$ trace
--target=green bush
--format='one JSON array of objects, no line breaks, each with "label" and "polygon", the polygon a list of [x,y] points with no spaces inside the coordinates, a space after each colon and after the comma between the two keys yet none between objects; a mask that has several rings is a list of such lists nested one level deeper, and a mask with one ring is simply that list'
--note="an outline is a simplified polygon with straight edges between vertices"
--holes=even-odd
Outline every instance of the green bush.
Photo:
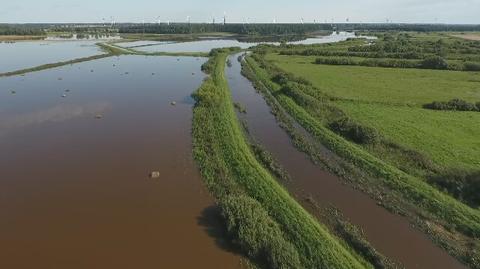
[{"label": "green bush", "polygon": [[355,122],[347,117],[343,117],[336,120],[328,124],[328,126],[331,130],[352,141],[359,144],[373,144],[379,142],[379,134],[375,129],[361,125]]},{"label": "green bush", "polygon": [[225,198],[220,204],[222,209],[222,213],[227,222],[227,228],[230,234],[234,237],[236,242],[251,258],[262,261],[267,261],[272,269],[281,268],[287,269],[294,268],[302,268],[299,256],[293,245],[284,239],[283,235],[277,223],[271,219],[260,203],[250,197],[242,195],[236,196],[231,195]]},{"label": "green bush", "polygon": [[468,62],[464,64],[464,70],[467,71],[480,71],[480,63]]},{"label": "green bush", "polygon": [[452,170],[442,174],[434,176],[429,179],[430,183],[438,187],[458,199],[463,201],[473,207],[480,207],[480,171],[472,173],[468,173],[464,171],[458,170]]},{"label": "green bush", "polygon": [[446,69],[448,68],[448,64],[446,60],[443,58],[439,56],[429,56],[423,60],[421,64],[422,68],[431,69]]},{"label": "green bush", "polygon": [[273,76],[272,80],[280,85],[284,85],[288,83],[289,82],[297,82],[297,83],[311,86],[312,84],[311,82],[303,78],[299,77],[297,77],[291,74],[287,74],[282,72],[278,72]]},{"label": "green bush", "polygon": [[464,111],[480,111],[480,107],[478,106],[480,102],[477,102],[477,104],[470,103],[464,100],[458,99],[453,99],[447,102],[440,102],[436,101],[429,104],[424,105],[424,108],[428,109],[437,110],[445,110]]},{"label": "green bush", "polygon": [[352,58],[346,57],[330,57],[328,58],[317,58],[315,61],[316,64],[320,64],[337,65],[357,65],[360,63]]}]

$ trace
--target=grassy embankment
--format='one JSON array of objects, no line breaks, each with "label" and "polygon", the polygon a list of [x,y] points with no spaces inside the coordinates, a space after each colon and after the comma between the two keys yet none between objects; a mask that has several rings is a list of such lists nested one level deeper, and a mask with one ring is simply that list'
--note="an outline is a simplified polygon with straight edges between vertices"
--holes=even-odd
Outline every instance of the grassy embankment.
[{"label": "grassy embankment", "polygon": [[124,54],[140,55],[147,56],[170,56],[183,57],[181,56],[188,57],[208,57],[209,54],[204,52],[145,52],[137,50],[133,48],[125,48],[118,46],[113,43],[104,43],[100,44],[100,45],[108,48],[112,50],[116,50]]},{"label": "grassy embankment", "polygon": [[193,121],[194,155],[200,167],[205,183],[218,202],[227,221],[228,227],[236,241],[249,257],[267,262],[270,268],[368,268],[372,266],[343,245],[297,203],[277,182],[265,168],[259,163],[244,137],[231,100],[227,82],[224,76],[224,69],[227,55],[226,51],[220,51],[211,57],[210,61],[203,68],[210,75],[195,94],[196,103]]},{"label": "grassy embankment", "polygon": [[[472,238],[478,237],[480,233],[480,213],[475,209],[471,208],[434,188],[419,178],[401,170],[383,156],[377,156],[360,144],[348,140],[329,128],[329,117],[346,115],[335,101],[339,102],[338,98],[329,96],[321,92],[312,92],[313,87],[308,86],[309,82],[305,81],[306,85],[295,81],[283,81],[283,86],[272,81],[273,77],[279,72],[275,67],[267,66],[265,62],[261,63],[262,67],[249,56],[248,62],[258,80],[268,87],[277,101],[305,128],[316,138],[329,148],[339,155],[376,178],[384,186],[399,196],[406,204],[399,203],[393,207],[401,207],[400,212],[411,215],[415,222],[421,221],[425,230],[433,235],[439,243],[457,257],[475,267],[478,267],[477,254],[477,241],[473,239],[464,241],[459,238],[454,239],[458,232]],[[284,61],[282,68],[298,65],[310,65],[306,62]],[[305,75],[305,69],[297,74]],[[407,150],[404,155],[411,154]],[[320,77],[319,72],[314,78]],[[342,72],[336,76],[342,76]],[[271,72],[266,72],[264,68]],[[313,80],[313,76],[308,78]]]}]

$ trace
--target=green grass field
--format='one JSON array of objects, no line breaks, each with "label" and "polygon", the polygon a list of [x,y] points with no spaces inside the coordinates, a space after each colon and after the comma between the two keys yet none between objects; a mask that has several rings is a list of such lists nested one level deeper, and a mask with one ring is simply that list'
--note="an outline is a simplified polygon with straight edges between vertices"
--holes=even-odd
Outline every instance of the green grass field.
[{"label": "green grass field", "polygon": [[369,104],[354,102],[338,102],[337,104],[346,112],[355,119],[372,127],[378,130],[388,138],[410,148],[417,149],[421,149],[430,158],[434,161],[443,166],[452,166],[465,169],[480,169],[480,113],[476,112],[468,112],[434,111],[403,106],[392,106],[377,104]]},{"label": "green grass field", "polygon": [[313,65],[316,56],[286,56],[274,54],[268,54],[267,59],[272,61],[284,70],[303,77],[309,80],[318,88],[329,95],[341,98],[371,102],[408,104],[419,106],[434,101],[447,101],[454,98],[458,98],[474,102],[480,101],[480,72],[465,72],[434,70],[388,68],[353,66]]},{"label": "green grass field", "polygon": [[480,101],[480,72],[464,72],[431,70],[345,66],[318,65],[310,63],[313,57],[293,56],[285,56],[270,54],[266,57],[283,70],[304,78],[310,81],[321,91],[331,96],[352,101],[336,101],[335,103],[356,120],[380,131],[382,135],[396,143],[421,152],[442,167],[475,170],[480,168],[480,112],[458,112],[434,111],[422,109],[421,105],[434,101],[445,101],[455,98],[459,98],[475,102]]}]

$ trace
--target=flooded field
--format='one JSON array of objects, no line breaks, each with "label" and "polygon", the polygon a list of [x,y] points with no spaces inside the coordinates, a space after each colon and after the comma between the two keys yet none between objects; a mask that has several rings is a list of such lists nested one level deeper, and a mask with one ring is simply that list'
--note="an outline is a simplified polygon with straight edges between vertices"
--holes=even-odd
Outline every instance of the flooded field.
[{"label": "flooded field", "polygon": [[115,45],[126,48],[133,48],[145,46],[161,45],[164,44],[172,43],[174,42],[164,41],[148,41],[140,40],[142,41],[123,42],[115,43]]},{"label": "flooded field", "polygon": [[3,73],[28,68],[46,64],[52,63],[101,54],[102,52],[99,47],[95,45],[98,41],[21,41],[23,42],[9,43],[0,43],[0,57],[1,61],[0,68],[0,73]]},{"label": "flooded field", "polygon": [[385,255],[409,268],[466,268],[443,250],[437,247],[422,233],[414,229],[405,218],[390,213],[378,205],[366,195],[348,186],[343,184],[342,180],[330,174],[312,163],[305,154],[298,151],[292,144],[290,139],[285,131],[279,127],[274,116],[270,113],[270,109],[260,94],[256,92],[249,81],[240,74],[241,66],[235,55],[231,57],[232,67],[227,68],[227,76],[232,92],[233,100],[246,108],[246,114],[239,113],[239,116],[247,122],[249,133],[273,155],[291,176],[292,180],[287,186],[293,194],[299,198],[312,197],[322,205],[327,206],[332,205],[337,208],[354,224],[361,227],[370,243],[379,251]]},{"label": "flooded field", "polygon": [[[226,249],[221,222],[209,194],[204,188],[191,154],[191,134],[192,100],[189,96],[200,84],[204,76],[199,70],[205,59],[162,57],[120,56],[18,76],[0,79],[0,205],[0,268],[240,268],[240,258]],[[159,178],[148,177],[154,171],[159,171]],[[76,52],[73,48],[68,54],[72,59]],[[43,55],[36,48],[29,53]],[[12,46],[32,46],[27,43]]]},{"label": "flooded field", "polygon": [[[138,48],[138,50],[146,52],[209,52],[213,48],[236,47],[240,47],[244,49],[254,46],[258,45],[259,43],[240,42],[236,40],[232,39],[218,39],[216,40],[205,40],[190,42],[183,42],[177,43],[163,44],[141,47]],[[304,40],[300,41],[290,42],[292,44],[318,44],[336,42],[343,41],[349,38],[355,38],[355,33],[339,32],[341,33],[334,33],[328,36],[323,36],[315,38],[308,38]],[[266,44],[272,44],[279,45],[279,43],[269,43],[265,43]]]}]

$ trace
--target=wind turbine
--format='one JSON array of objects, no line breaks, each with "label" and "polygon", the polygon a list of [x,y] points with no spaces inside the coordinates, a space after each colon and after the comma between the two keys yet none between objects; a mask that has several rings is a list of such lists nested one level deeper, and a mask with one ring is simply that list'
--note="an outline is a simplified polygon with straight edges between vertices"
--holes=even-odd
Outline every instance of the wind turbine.
[{"label": "wind turbine", "polygon": [[158,16],[157,19],[157,24],[160,25],[161,23],[160,16]]},{"label": "wind turbine", "polygon": [[190,24],[190,18],[192,17],[188,16],[187,17],[187,23]]},{"label": "wind turbine", "polygon": [[223,22],[224,26],[226,23],[226,11],[224,11]]},{"label": "wind turbine", "polygon": [[304,18],[301,18],[300,22],[301,20],[301,24],[304,24]]},{"label": "wind turbine", "polygon": [[111,27],[112,29],[115,25],[115,20],[113,16],[111,16]]}]

